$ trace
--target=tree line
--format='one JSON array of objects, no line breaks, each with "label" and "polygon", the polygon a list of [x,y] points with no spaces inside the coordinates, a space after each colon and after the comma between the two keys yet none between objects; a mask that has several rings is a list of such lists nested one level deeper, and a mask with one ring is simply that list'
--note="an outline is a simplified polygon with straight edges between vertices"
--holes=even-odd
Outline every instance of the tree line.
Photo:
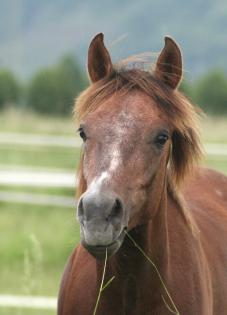
[{"label": "tree line", "polygon": [[10,106],[14,106],[35,111],[42,114],[61,115],[71,114],[75,98],[88,84],[85,74],[82,71],[78,63],[74,57],[70,55],[63,57],[57,64],[39,70],[33,75],[31,79],[24,83],[21,82],[18,77],[16,77],[14,73],[7,69],[0,69],[0,110]]},{"label": "tree line", "polygon": [[[41,69],[35,73],[31,79],[27,83],[23,83],[9,69],[0,69],[0,109],[4,109],[8,106],[15,106],[29,109],[42,114],[61,115],[66,115],[71,113],[73,106],[75,97],[89,84],[85,74],[81,69],[75,58],[69,55],[64,57],[55,65]],[[207,113],[214,115],[218,115],[227,114],[227,76],[224,71],[218,69],[214,69],[201,76],[193,82],[189,83],[186,79],[181,84],[180,89],[190,100],[202,108]]]},{"label": "tree line", "polygon": [[190,83],[185,80],[181,83],[180,89],[190,100],[201,108],[202,108],[204,112],[213,115],[227,115],[227,75],[223,70],[219,69],[212,69],[203,75],[198,78],[194,83]]}]

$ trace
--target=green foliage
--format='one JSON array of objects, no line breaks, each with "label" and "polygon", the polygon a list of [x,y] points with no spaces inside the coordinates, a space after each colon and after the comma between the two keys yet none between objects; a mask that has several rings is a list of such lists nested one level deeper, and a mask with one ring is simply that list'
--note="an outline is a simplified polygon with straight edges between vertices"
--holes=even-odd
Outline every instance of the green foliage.
[{"label": "green foliage", "polygon": [[227,78],[225,74],[220,70],[212,70],[205,75],[195,83],[195,95],[196,101],[204,110],[206,112],[213,114],[227,114]]},{"label": "green foliage", "polygon": [[193,92],[193,88],[192,86],[187,80],[183,79],[179,87],[179,90],[186,96],[190,99],[192,98]]},{"label": "green foliage", "polygon": [[28,90],[27,104],[32,107],[35,111],[46,114],[69,114],[72,110],[74,99],[79,92],[86,86],[86,82],[82,73],[78,65],[73,57],[69,56],[63,58],[59,64],[46,69],[40,70],[33,78]]},{"label": "green foliage", "polygon": [[1,69],[3,70],[0,70],[0,109],[1,109],[7,106],[7,104],[16,103],[18,103],[20,99],[21,95],[21,90],[20,85],[18,81],[11,71],[5,69]]}]

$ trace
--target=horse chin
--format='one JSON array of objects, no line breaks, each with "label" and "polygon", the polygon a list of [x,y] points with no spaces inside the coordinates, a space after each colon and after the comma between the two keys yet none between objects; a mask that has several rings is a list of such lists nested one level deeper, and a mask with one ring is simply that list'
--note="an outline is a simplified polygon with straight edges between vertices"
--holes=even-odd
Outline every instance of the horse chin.
[{"label": "horse chin", "polygon": [[108,245],[97,245],[95,246],[87,244],[83,239],[81,242],[82,244],[87,251],[94,257],[99,260],[104,260],[106,256],[106,252],[108,258],[112,256],[118,251],[122,244],[125,236],[125,230],[124,228],[118,237],[115,241]]}]

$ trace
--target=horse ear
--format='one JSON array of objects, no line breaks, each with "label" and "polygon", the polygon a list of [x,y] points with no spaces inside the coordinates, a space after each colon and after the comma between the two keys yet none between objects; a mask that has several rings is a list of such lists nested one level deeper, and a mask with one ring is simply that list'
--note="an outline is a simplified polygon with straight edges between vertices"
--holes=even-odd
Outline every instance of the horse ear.
[{"label": "horse ear", "polygon": [[113,69],[113,67],[109,53],[105,46],[103,40],[104,36],[102,33],[98,33],[93,39],[90,44],[88,51],[88,71],[91,82],[95,82],[103,78],[111,73]]},{"label": "horse ear", "polygon": [[173,39],[169,37],[165,37],[165,45],[157,60],[155,71],[155,76],[162,81],[172,89],[176,89],[180,82],[182,77],[182,58],[180,49],[176,43]]}]

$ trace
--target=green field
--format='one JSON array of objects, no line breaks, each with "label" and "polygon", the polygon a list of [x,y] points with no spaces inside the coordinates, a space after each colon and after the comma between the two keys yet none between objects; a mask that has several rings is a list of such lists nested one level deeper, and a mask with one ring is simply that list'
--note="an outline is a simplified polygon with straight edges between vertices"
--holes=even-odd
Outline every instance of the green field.
[{"label": "green field", "polygon": [[[75,217],[75,209],[64,209],[60,207],[48,207],[48,209],[42,206],[33,205],[32,207],[29,205],[5,203],[1,202],[0,205],[1,213],[0,228],[2,237],[0,238],[1,264],[1,272],[0,293],[35,294],[56,295],[57,290],[62,269],[69,254],[79,239],[78,226]],[[14,275],[11,275],[13,269]]]},{"label": "green field", "polygon": [[56,311],[52,310],[35,310],[31,309],[9,308],[1,308],[1,314],[8,315],[41,315],[39,314],[46,315],[56,315]]},{"label": "green field", "polygon": [[214,157],[210,157],[206,158],[205,163],[205,164],[211,168],[215,169],[223,173],[227,174],[227,156],[223,157],[216,156]]},{"label": "green field", "polygon": [[71,170],[74,169],[78,162],[80,155],[80,149],[74,148],[65,148],[41,146],[31,146],[7,145],[0,145],[0,165],[4,165],[9,167],[14,165],[24,167],[32,167],[48,169],[54,168]]},{"label": "green field", "polygon": [[37,114],[30,112],[13,108],[1,111],[0,120],[0,131],[3,132],[29,133],[34,134],[65,135],[63,136],[68,135],[73,136],[76,132],[77,128],[74,122],[73,118],[58,117],[46,116],[41,116]]},{"label": "green field", "polygon": [[[66,261],[71,251],[79,241],[79,229],[75,217],[75,209],[60,207],[32,205],[8,202],[0,202],[0,229],[1,233],[0,244],[0,294],[34,295],[57,296],[61,275]],[[1,168],[13,169],[14,167],[56,170],[64,170],[75,173],[80,153],[80,149],[55,147],[12,145],[0,145],[0,162]],[[0,132],[16,132],[75,136],[75,128],[70,119],[43,118],[32,114],[24,114],[10,111],[4,113],[0,118]],[[227,119],[215,119],[207,118],[202,124],[204,141],[214,143],[227,143]],[[74,189],[62,188],[15,187],[0,185],[0,191],[23,192],[30,194],[44,194],[61,196],[74,197],[75,193]],[[9,308],[5,309],[1,308],[0,313],[8,315],[34,315],[39,314],[48,315],[55,314],[55,311],[26,310]],[[227,174],[227,156],[209,156],[204,163]]]},{"label": "green field", "polygon": [[213,118],[214,117],[205,116],[201,121],[201,132],[203,143],[208,143],[206,142],[213,143],[220,143],[227,144],[227,117]]}]

